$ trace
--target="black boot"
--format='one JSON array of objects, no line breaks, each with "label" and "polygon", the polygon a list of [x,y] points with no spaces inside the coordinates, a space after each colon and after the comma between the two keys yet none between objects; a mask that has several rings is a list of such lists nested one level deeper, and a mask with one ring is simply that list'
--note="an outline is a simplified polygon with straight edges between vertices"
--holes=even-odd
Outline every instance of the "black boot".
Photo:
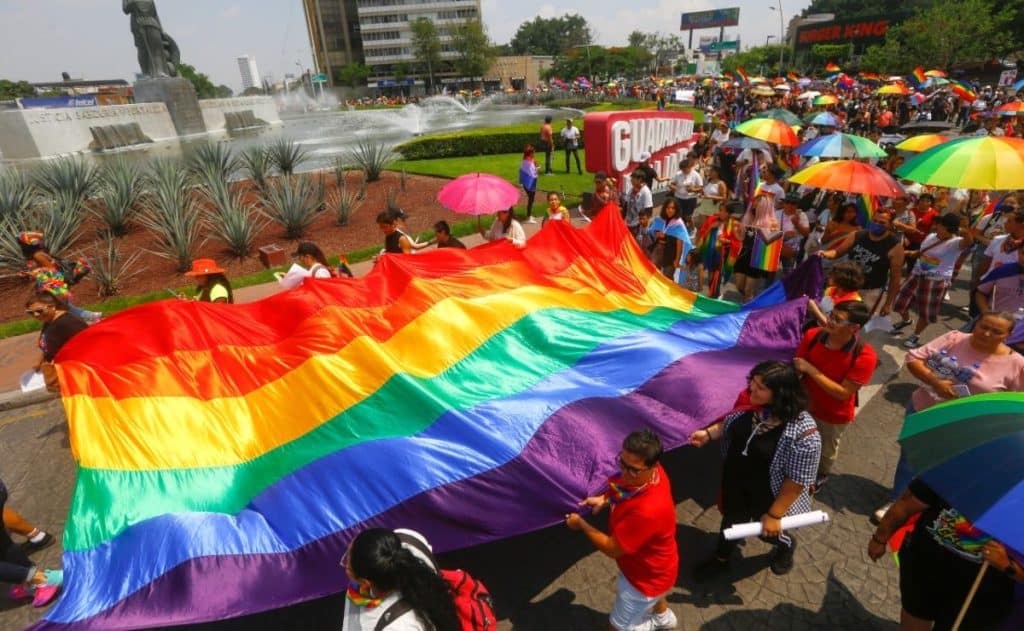
[{"label": "black boot", "polygon": [[786,574],[792,570],[794,562],[793,558],[796,546],[796,540],[792,538],[792,535],[788,535],[791,539],[791,544],[788,546],[782,543],[777,544],[773,550],[770,557],[770,569],[776,575],[781,576]]}]

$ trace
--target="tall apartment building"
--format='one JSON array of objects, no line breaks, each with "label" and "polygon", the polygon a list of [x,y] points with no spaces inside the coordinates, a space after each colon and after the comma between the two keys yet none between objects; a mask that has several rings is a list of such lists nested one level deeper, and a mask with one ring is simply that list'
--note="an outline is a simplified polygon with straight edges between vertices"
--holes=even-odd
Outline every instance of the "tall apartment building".
[{"label": "tall apartment building", "polygon": [[[320,70],[333,79],[337,69],[354,61],[362,62],[371,69],[370,83],[393,78],[394,66],[404,64],[409,75],[421,75],[422,70],[413,50],[411,23],[421,17],[432,20],[437,28],[442,46],[442,61],[452,62],[457,55],[450,44],[452,27],[467,20],[481,18],[480,0],[303,0],[311,42]],[[454,74],[449,63],[435,70],[435,78]]]},{"label": "tall apartment building", "polygon": [[257,87],[261,87],[259,71],[254,57],[248,55],[238,56],[237,61],[241,77],[243,91],[250,88]]}]

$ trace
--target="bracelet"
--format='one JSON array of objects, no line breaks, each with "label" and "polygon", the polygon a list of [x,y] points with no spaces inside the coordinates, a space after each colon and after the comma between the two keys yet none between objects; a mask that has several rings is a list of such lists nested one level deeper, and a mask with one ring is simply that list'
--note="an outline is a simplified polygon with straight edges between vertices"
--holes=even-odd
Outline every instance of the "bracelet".
[{"label": "bracelet", "polygon": [[713,438],[712,435],[709,429],[708,428],[704,428],[704,430],[707,436],[709,441],[714,439]]},{"label": "bracelet", "polygon": [[765,513],[770,517],[777,520],[780,520],[784,517],[782,516],[776,516],[769,511]]},{"label": "bracelet", "polygon": [[877,538],[876,534],[873,534],[871,538],[873,542],[879,545],[885,545],[889,542],[882,540],[884,541],[879,541]]}]

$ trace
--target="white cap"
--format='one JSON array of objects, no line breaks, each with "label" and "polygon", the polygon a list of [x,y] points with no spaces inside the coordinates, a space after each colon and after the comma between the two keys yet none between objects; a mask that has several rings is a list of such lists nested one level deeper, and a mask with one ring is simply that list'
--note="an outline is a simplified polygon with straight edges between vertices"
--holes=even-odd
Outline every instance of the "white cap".
[{"label": "white cap", "polygon": [[651,153],[646,151],[645,151],[641,153],[639,157],[639,161],[642,162],[647,161],[651,159]]}]

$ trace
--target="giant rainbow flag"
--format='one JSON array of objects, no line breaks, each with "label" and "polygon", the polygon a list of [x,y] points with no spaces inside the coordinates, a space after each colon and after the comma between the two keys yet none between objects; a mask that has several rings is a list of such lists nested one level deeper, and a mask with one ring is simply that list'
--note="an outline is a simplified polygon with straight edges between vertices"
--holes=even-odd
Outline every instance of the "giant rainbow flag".
[{"label": "giant rainbow flag", "polygon": [[601,490],[625,433],[645,425],[658,431],[669,448],[681,446],[694,429],[729,409],[752,363],[768,358],[788,358],[798,343],[804,300],[787,301],[776,287],[747,309],[697,296],[662,277],[638,250],[617,213],[605,213],[583,230],[552,221],[521,251],[504,242],[464,251],[452,250],[413,256],[385,256],[365,278],[315,281],[256,303],[232,305],[166,301],[127,310],[82,333],[66,346],[58,360],[78,477],[64,537],[65,591],[38,628],[124,629],[215,620],[280,607],[341,591],[347,582],[338,563],[355,532],[370,526],[411,527],[424,532],[440,552],[530,531],[560,522],[581,498]]}]

